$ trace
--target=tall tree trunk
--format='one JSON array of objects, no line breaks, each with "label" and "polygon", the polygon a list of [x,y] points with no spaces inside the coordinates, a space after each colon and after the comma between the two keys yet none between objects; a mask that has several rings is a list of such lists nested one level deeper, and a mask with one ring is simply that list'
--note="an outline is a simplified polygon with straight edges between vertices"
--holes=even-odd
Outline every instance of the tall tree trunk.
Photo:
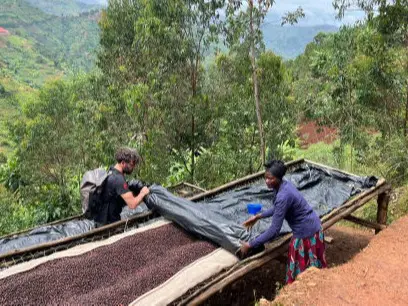
[{"label": "tall tree trunk", "polygon": [[250,36],[251,42],[250,51],[250,55],[252,67],[252,75],[254,92],[254,96],[256,108],[256,113],[257,117],[259,134],[260,138],[260,147],[261,159],[262,163],[265,163],[265,152],[264,135],[262,119],[260,103],[259,98],[259,89],[257,77],[257,71],[255,53],[255,37],[253,21],[253,0],[249,0],[250,18]]},{"label": "tall tree trunk", "polygon": [[195,141],[194,137],[195,133],[195,119],[194,114],[192,114],[191,119],[191,131],[192,135],[191,152],[191,177],[193,183],[194,181],[195,163]]},{"label": "tall tree trunk", "polygon": [[351,122],[351,137],[350,156],[350,171],[353,172],[353,163],[354,145],[354,119],[353,117],[354,105],[352,97],[352,93],[351,82],[349,82],[348,91],[349,89],[349,104],[351,107],[351,112],[350,116]]},{"label": "tall tree trunk", "polygon": [[407,83],[407,87],[405,107],[405,113],[404,130],[404,136],[407,137],[408,133],[408,125],[407,127],[408,123],[408,81]]},{"label": "tall tree trunk", "polygon": [[[404,131],[404,136],[407,137],[408,133],[408,79],[406,82],[406,95],[405,112]],[[405,69],[405,73],[407,73],[408,75],[408,29],[404,29],[406,30],[405,42],[406,56]]]},{"label": "tall tree trunk", "polygon": [[193,59],[191,63],[192,65],[192,75],[191,79],[192,83],[192,102],[191,125],[191,158],[191,179],[194,184],[195,164],[195,145],[196,147],[195,140],[195,105],[197,93],[197,86],[198,64],[198,58],[194,59],[196,60]]}]

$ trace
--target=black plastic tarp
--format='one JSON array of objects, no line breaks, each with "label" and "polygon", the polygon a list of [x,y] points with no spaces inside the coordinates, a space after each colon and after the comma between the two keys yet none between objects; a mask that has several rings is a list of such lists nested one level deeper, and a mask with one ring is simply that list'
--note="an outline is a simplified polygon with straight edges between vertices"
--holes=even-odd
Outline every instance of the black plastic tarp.
[{"label": "black plastic tarp", "polygon": [[24,234],[18,235],[13,236],[9,238],[5,238],[0,240],[0,254],[5,253],[17,249],[26,248],[32,246],[41,244],[61,239],[67,237],[76,235],[87,232],[94,228],[94,222],[86,219],[81,220],[75,220],[56,225],[52,225],[40,227],[36,228],[29,232]]},{"label": "black plastic tarp", "polygon": [[[146,202],[150,208],[153,208],[163,216],[173,221],[194,234],[212,241],[232,252],[236,251],[240,245],[239,240],[247,241],[266,230],[270,226],[271,218],[261,220],[249,231],[242,227],[241,223],[250,217],[245,206],[249,203],[262,203],[264,210],[271,207],[275,196],[274,192],[266,188],[263,179],[246,186],[220,194],[213,198],[197,203],[175,196],[162,187],[156,185],[150,186],[151,194],[147,197]],[[376,179],[345,175],[337,171],[331,171],[304,164],[294,172],[287,174],[285,178],[293,182],[320,216],[326,214],[346,201],[352,196],[376,184]],[[13,250],[25,248],[82,234],[94,229],[94,222],[84,219],[79,219],[59,224],[39,227],[29,232],[5,238],[0,240],[0,254],[4,254]],[[147,206],[143,204],[132,210],[125,206],[121,214],[122,221],[147,210]],[[129,187],[134,193],[138,193],[142,187],[142,183],[138,181],[129,182]],[[290,232],[290,228],[284,223],[282,233]]]},{"label": "black plastic tarp", "polygon": [[[247,212],[247,203],[261,203],[264,211],[273,206],[275,192],[267,188],[263,180],[259,180],[253,184],[223,193],[211,199],[196,203],[175,196],[162,187],[155,185],[150,187],[151,194],[147,198],[145,202],[150,209],[155,209],[161,215],[177,223],[187,231],[210,240],[233,253],[239,249],[241,241],[247,241],[255,237],[264,231],[270,226],[272,217],[259,221],[249,232],[241,224],[250,216]],[[328,170],[304,164],[296,170],[286,175],[285,179],[291,181],[300,191],[319,216],[323,216],[341,205],[354,195],[375,185],[377,181],[374,177],[361,177],[345,175],[337,171]],[[291,232],[289,227],[285,221],[280,234]]]},{"label": "black plastic tarp", "polygon": [[[26,233],[5,238],[0,240],[0,255],[7,253],[13,250],[21,249],[43,244],[49,242],[59,240],[64,238],[76,236],[90,231],[96,227],[93,221],[85,219],[77,219],[57,224],[38,227]],[[144,203],[143,203],[134,209],[129,209],[128,207],[124,207],[121,214],[121,219],[125,220],[133,216],[147,211],[148,209]]]}]

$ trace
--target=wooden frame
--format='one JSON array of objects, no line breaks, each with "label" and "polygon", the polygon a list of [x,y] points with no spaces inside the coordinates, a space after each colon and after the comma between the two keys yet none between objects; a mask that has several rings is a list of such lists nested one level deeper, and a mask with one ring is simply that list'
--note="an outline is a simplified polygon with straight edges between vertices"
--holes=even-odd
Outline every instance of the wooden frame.
[{"label": "wooden frame", "polygon": [[[322,224],[325,231],[339,221],[343,219],[371,228],[374,228],[377,233],[386,227],[387,213],[391,187],[384,179],[380,179],[375,186],[365,191],[344,203],[344,204],[322,218]],[[278,258],[287,250],[292,234],[287,234],[267,245],[265,251],[237,263],[229,269],[218,274],[198,286],[173,302],[172,305],[200,305],[216,293],[221,291],[231,284],[244,276],[248,273],[264,265],[270,261]],[[378,206],[377,211],[377,223],[360,219],[351,215],[356,210],[377,197]],[[264,173],[264,171],[258,173],[225,185],[203,194],[196,196],[195,199],[204,199],[215,195],[230,188],[235,187],[240,184],[246,184],[262,177]],[[305,163],[329,170],[338,172],[349,176],[356,177],[356,175],[309,161],[310,160],[300,160]],[[289,168],[298,165],[300,161],[297,161],[287,164]]]},{"label": "wooden frame", "polygon": [[[121,220],[108,225],[97,228],[82,234],[53,241],[20,249],[13,250],[9,252],[0,255],[0,270],[15,264],[28,260],[45,256],[55,252],[73,247],[73,246],[89,242],[104,239],[111,236],[125,231],[130,227],[138,227],[138,224],[145,222],[157,216],[151,211],[150,211],[133,216],[126,220]],[[81,214],[41,225],[42,227],[61,224],[69,221],[82,219],[86,218]],[[205,191],[207,190],[186,182],[183,182],[169,188],[177,188],[185,186],[199,193],[207,192]],[[28,233],[39,226],[11,233],[0,237],[0,239],[12,238],[13,236]]]},{"label": "wooden frame", "polygon": [[[342,219],[345,219],[368,227],[375,228],[377,232],[385,227],[387,214],[390,186],[386,184],[385,180],[379,180],[376,186],[360,194],[355,198],[350,200],[323,218],[323,225],[325,229]],[[137,227],[139,223],[145,222],[155,216],[151,211],[120,221],[95,229],[83,234],[54,241],[39,245],[13,251],[0,255],[0,269],[16,264],[20,262],[44,256],[60,250],[66,249],[76,245],[106,238],[112,235],[125,231],[129,227]],[[223,274],[218,276],[210,282],[206,282],[199,290],[202,291],[202,297],[207,298],[237,279],[250,271],[259,267],[280,255],[286,248],[291,236],[287,235],[275,241],[262,253],[258,254],[239,263]],[[211,198],[225,191],[245,185],[263,178],[264,170],[260,172],[241,178],[216,188],[188,198],[193,201],[202,201],[208,198]],[[350,217],[351,213],[375,197],[378,194],[378,206],[377,223],[370,222],[352,217]],[[286,164],[290,171],[305,163],[329,170],[338,172],[349,176],[356,177],[356,175],[315,163],[307,160],[299,159]],[[49,225],[57,224],[82,217],[83,216],[77,216],[47,224]],[[191,301],[191,305],[195,305],[197,296],[193,293],[184,301]],[[26,230],[7,235],[8,237],[30,231]],[[202,289],[207,288],[208,292]],[[184,302],[179,305],[186,305]]]},{"label": "wooden frame", "polygon": [[[88,232],[82,234],[53,241],[20,249],[13,250],[9,252],[0,255],[0,270],[13,265],[29,260],[45,256],[61,250],[67,249],[77,245],[90,242],[104,239],[116,234],[124,232],[130,227],[138,227],[138,224],[145,222],[155,217],[154,213],[150,211],[142,213],[132,217],[127,220],[122,220],[102,227],[96,228]],[[57,224],[75,219],[76,218],[72,217],[47,225]],[[24,233],[25,231],[20,232]]]},{"label": "wooden frame", "polygon": [[180,183],[172,186],[168,188],[167,189],[174,194],[175,194],[182,197],[191,197],[196,195],[208,191],[198,186],[191,184],[187,182],[182,182]]}]

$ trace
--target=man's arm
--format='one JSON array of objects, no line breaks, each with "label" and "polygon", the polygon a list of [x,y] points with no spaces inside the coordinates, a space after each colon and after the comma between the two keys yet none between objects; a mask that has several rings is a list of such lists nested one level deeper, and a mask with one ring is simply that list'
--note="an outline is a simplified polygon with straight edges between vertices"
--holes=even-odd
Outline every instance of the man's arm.
[{"label": "man's arm", "polygon": [[149,194],[150,191],[149,190],[147,187],[143,187],[139,194],[135,197],[131,191],[125,193],[121,195],[121,196],[126,203],[129,208],[132,209],[136,208],[139,204],[140,205],[143,200],[144,197]]}]

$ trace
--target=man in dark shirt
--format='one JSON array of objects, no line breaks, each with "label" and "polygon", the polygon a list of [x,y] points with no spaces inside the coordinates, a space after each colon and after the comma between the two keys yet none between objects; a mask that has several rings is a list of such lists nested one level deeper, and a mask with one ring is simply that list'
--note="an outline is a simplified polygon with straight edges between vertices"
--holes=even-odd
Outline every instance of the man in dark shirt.
[{"label": "man in dark shirt", "polygon": [[143,187],[138,195],[134,196],[130,190],[124,176],[126,174],[131,174],[140,161],[140,157],[136,151],[136,150],[128,148],[121,148],[115,153],[115,158],[117,162],[116,165],[111,167],[108,173],[109,173],[103,192],[103,206],[98,215],[96,216],[95,221],[98,226],[109,224],[120,220],[120,214],[124,206],[128,206],[132,210],[142,203],[144,197],[149,194],[149,190],[147,187]]}]

